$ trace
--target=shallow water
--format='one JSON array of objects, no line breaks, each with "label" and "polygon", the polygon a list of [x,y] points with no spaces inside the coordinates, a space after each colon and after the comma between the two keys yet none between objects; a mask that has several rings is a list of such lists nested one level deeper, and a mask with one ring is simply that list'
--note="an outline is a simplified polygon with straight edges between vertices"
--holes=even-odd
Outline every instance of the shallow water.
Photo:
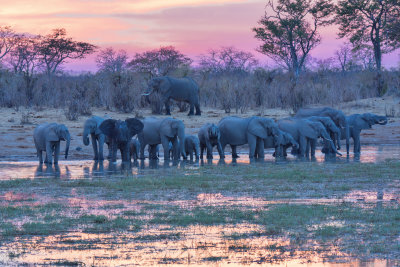
[{"label": "shallow water", "polygon": [[[196,161],[182,161],[146,160],[129,164],[118,162],[113,164],[106,160],[103,162],[97,162],[89,160],[62,161],[57,165],[38,164],[36,161],[0,161],[0,180],[24,178],[36,178],[51,177],[65,179],[76,179],[100,177],[106,177],[113,174],[118,174],[128,176],[135,176],[147,173],[149,169],[160,169],[171,168],[192,169],[211,164],[216,165],[238,165],[250,163],[247,152],[243,151],[238,159],[232,159],[229,153],[226,154],[225,160],[220,160],[218,154],[214,154],[214,160]],[[386,145],[381,145],[377,146],[363,146],[361,156],[356,158],[352,152],[348,157],[344,156],[325,159],[325,155],[318,150],[316,153],[316,161],[321,163],[325,162],[336,163],[361,162],[362,163],[376,163],[384,161],[388,159],[400,159],[400,146]],[[276,161],[272,155],[273,151],[268,149],[265,154],[265,158],[263,162],[272,164],[290,162],[301,162],[293,156],[289,154],[286,161]]]}]

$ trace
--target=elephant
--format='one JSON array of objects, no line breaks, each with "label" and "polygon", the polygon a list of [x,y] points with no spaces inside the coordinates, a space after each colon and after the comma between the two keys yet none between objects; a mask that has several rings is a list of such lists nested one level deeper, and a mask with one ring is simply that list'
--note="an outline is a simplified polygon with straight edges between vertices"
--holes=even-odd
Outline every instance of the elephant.
[{"label": "elephant", "polygon": [[131,139],[129,146],[129,150],[130,160],[132,160],[132,157],[134,161],[137,161],[139,157],[138,155],[139,155],[140,148],[140,144],[139,140],[135,138],[136,139]]},{"label": "elephant", "polygon": [[344,134],[340,135],[345,137],[346,143],[346,148],[347,156],[349,153],[349,137],[350,139],[349,125],[343,112],[329,107],[322,107],[320,108],[305,108],[301,109],[296,113],[295,118],[305,118],[313,116],[315,116],[330,117],[338,128],[343,130]]},{"label": "elephant", "polygon": [[183,159],[187,159],[188,154],[190,158],[190,161],[193,161],[193,153],[197,161],[199,158],[200,146],[200,142],[198,137],[193,135],[188,135],[190,136],[185,136],[184,144],[186,155]]},{"label": "elephant", "polygon": [[122,162],[126,162],[130,161],[129,148],[131,139],[135,135],[139,133],[143,130],[143,123],[139,120],[135,118],[129,118],[124,121],[112,119],[105,120],[101,123],[99,127],[102,133],[108,138],[110,142],[111,152],[111,161],[116,163],[117,149],[119,149],[121,153]]},{"label": "elephant", "polygon": [[260,158],[264,158],[264,149],[260,149],[256,154],[257,143],[259,148],[264,148],[264,139],[268,136],[274,136],[277,140],[278,144],[282,142],[282,137],[277,125],[272,119],[254,116],[249,118],[241,118],[232,116],[221,119],[217,126],[220,130],[220,139],[222,150],[223,152],[228,143],[232,149],[232,158],[238,158],[236,147],[239,145],[249,144],[249,158],[252,159],[257,154]]},{"label": "elephant", "polygon": [[[109,140],[106,140],[106,136],[103,134],[99,128],[100,124],[105,120],[103,118],[96,116],[94,116],[85,121],[84,127],[83,136],[82,135],[84,145],[87,146],[89,145],[89,134],[91,135],[91,139],[94,153],[94,160],[104,160],[103,153],[104,142],[105,143],[109,145]],[[111,153],[110,147],[107,148],[109,148],[109,153],[108,158],[111,158]]]},{"label": "elephant", "polygon": [[183,101],[189,103],[190,107],[189,116],[194,115],[194,108],[196,108],[196,112],[195,115],[201,115],[199,99],[199,88],[197,84],[193,79],[189,77],[179,78],[174,78],[167,76],[160,77],[156,77],[150,80],[148,84],[148,88],[149,92],[142,95],[146,96],[150,96],[153,92],[157,92],[161,94],[162,100],[165,106],[166,111],[166,115],[170,115],[170,107],[169,100],[173,99],[177,101]]},{"label": "elephant", "polygon": [[148,145],[155,145],[162,144],[164,151],[164,159],[169,161],[170,157],[170,151],[171,149],[169,143],[170,141],[172,144],[172,149],[178,151],[173,157],[174,160],[178,160],[180,154],[186,157],[186,153],[184,147],[185,131],[185,127],[182,121],[177,119],[169,118],[162,118],[148,117],[143,120],[144,127],[142,132],[138,136],[139,141],[141,145],[140,152],[140,158],[144,160],[144,148]]},{"label": "elephant", "polygon": [[224,152],[221,145],[220,138],[220,131],[218,127],[214,124],[207,123],[201,127],[198,133],[198,138],[200,142],[200,158],[203,159],[203,153],[204,149],[207,149],[207,159],[211,159],[213,158],[212,151],[214,146],[217,146],[217,148],[220,158],[221,159],[225,158]]},{"label": "elephant", "polygon": [[360,137],[361,130],[366,129],[371,129],[373,125],[377,124],[382,125],[388,124],[387,123],[387,117],[385,116],[380,116],[375,114],[369,113],[365,113],[363,114],[354,114],[346,117],[347,120],[350,128],[350,137],[353,139],[354,143],[354,148],[353,152],[356,154],[360,154],[361,150]]},{"label": "elephant", "polygon": [[[275,152],[273,154],[274,157],[287,157],[286,151],[288,147],[292,146],[293,148],[297,150],[299,148],[299,144],[298,143],[289,133],[279,130],[281,133],[282,139],[281,143],[278,143],[278,140],[273,136],[266,136],[268,137],[264,139],[264,146],[263,148],[259,148],[255,151],[259,151],[259,149],[274,148],[275,148]],[[258,147],[261,144],[257,144]]]},{"label": "elephant", "polygon": [[[337,148],[337,150],[340,150],[341,146],[340,145],[341,134],[341,130],[338,128],[330,117],[312,116],[311,117],[307,117],[307,120],[319,122],[323,124],[327,131]],[[334,153],[330,148],[330,147],[327,141],[325,140],[323,151],[328,153],[329,154],[333,152]],[[308,155],[310,146],[314,146],[317,144],[312,144],[308,143],[307,146],[306,151],[306,155]]]},{"label": "elephant", "polygon": [[70,143],[71,138],[68,129],[64,124],[50,123],[45,123],[36,127],[34,131],[33,136],[38,158],[40,163],[43,163],[42,152],[45,151],[46,153],[45,163],[52,164],[52,156],[54,152],[54,164],[58,164],[58,162],[60,151],[60,141],[66,141],[65,154],[65,158],[67,160]]},{"label": "elephant", "polygon": [[[299,145],[298,154],[297,152],[298,157],[303,158],[305,155],[306,150],[307,140],[312,140],[315,145],[316,143],[316,139],[320,137],[328,141],[333,151],[338,154],[341,155],[336,149],[334,144],[324,126],[320,122],[316,122],[305,119],[283,119],[276,122],[281,130],[290,134]],[[314,158],[315,156],[315,146],[311,146],[311,157]],[[286,151],[283,151],[283,154],[286,154]]]}]

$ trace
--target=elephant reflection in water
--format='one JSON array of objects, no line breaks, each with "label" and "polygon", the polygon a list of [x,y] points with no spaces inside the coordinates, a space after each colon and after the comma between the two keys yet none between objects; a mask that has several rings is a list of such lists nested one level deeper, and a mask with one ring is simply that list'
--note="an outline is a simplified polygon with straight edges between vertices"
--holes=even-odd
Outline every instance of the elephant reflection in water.
[{"label": "elephant reflection in water", "polygon": [[61,174],[60,168],[58,164],[51,165],[53,164],[50,163],[40,163],[36,169],[35,173],[35,177],[39,177],[37,178],[44,177],[49,177],[60,178]]}]

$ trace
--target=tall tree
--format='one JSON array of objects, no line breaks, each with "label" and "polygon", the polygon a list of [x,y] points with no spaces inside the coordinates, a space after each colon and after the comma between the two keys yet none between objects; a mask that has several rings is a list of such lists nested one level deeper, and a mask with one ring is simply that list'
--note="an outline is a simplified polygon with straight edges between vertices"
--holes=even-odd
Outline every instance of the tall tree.
[{"label": "tall tree", "polygon": [[218,50],[211,50],[206,54],[200,56],[200,60],[199,64],[201,68],[207,71],[215,73],[224,72],[244,72],[249,70],[256,66],[258,62],[252,53],[241,51],[233,47],[223,47]]},{"label": "tall tree", "polygon": [[100,71],[102,71],[115,74],[116,73],[120,73],[126,69],[128,57],[126,52],[127,51],[123,50],[116,51],[111,47],[104,49],[100,51],[96,58],[96,62],[98,67]]},{"label": "tall tree", "polygon": [[17,35],[14,31],[10,26],[0,26],[0,60],[4,58],[13,48],[16,44]]},{"label": "tall tree", "polygon": [[330,0],[277,0],[275,5],[274,0],[270,0],[267,5],[265,15],[259,22],[260,26],[252,29],[256,33],[255,37],[263,42],[259,49],[260,52],[267,55],[276,62],[294,74],[294,77],[297,78],[304,66],[310,51],[320,43],[321,39],[318,32],[318,28],[332,22],[329,18],[333,7]]},{"label": "tall tree", "polygon": [[52,74],[56,73],[59,67],[69,59],[81,59],[95,52],[96,46],[89,43],[83,42],[74,41],[72,38],[68,37],[65,29],[54,29],[52,34],[47,35],[43,37],[40,46],[40,53],[45,66],[45,70],[47,74]]},{"label": "tall tree", "polygon": [[339,38],[348,37],[355,48],[355,49],[362,48],[368,45],[373,47],[376,68],[378,75],[378,95],[383,95],[383,81],[381,73],[382,67],[382,54],[388,53],[400,47],[399,35],[396,31],[400,22],[400,0],[340,0],[337,5],[336,10],[336,20],[339,25]]},{"label": "tall tree", "polygon": [[137,53],[134,58],[129,64],[132,69],[136,71],[148,74],[150,78],[156,76],[164,76],[170,73],[180,67],[189,66],[192,62],[192,60],[177,50],[172,46],[166,46],[159,49],[143,52],[145,53]]}]

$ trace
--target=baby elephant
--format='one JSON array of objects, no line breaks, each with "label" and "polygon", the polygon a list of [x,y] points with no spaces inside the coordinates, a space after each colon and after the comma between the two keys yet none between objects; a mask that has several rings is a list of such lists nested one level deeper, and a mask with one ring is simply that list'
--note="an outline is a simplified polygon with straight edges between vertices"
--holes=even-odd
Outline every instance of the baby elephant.
[{"label": "baby elephant", "polygon": [[137,161],[139,157],[138,154],[139,156],[140,147],[140,143],[138,139],[131,139],[130,144],[129,151],[130,155],[130,159],[134,158],[132,159],[135,161]]},{"label": "baby elephant", "polygon": [[46,153],[45,163],[52,164],[52,158],[54,152],[54,163],[57,164],[58,162],[60,150],[60,141],[66,141],[65,158],[67,160],[70,143],[71,138],[68,129],[65,125],[61,124],[53,123],[45,123],[36,127],[33,134],[35,146],[37,151],[37,155],[39,158],[39,162],[43,164],[42,153],[44,150]]},{"label": "baby elephant", "polygon": [[213,158],[212,153],[213,147],[216,146],[219,154],[220,158],[221,159],[225,158],[220,141],[220,131],[218,127],[214,124],[206,123],[205,125],[201,127],[199,131],[198,136],[200,143],[200,158],[203,159],[203,153],[204,149],[207,149],[207,159],[211,159]]},{"label": "baby elephant", "polygon": [[190,161],[193,161],[193,154],[195,155],[195,159],[198,160],[199,158],[199,156],[200,146],[198,137],[193,135],[188,135],[190,136],[185,136],[184,146],[186,154],[186,157],[182,155],[185,158],[183,159],[187,159],[188,154],[190,158]]}]

